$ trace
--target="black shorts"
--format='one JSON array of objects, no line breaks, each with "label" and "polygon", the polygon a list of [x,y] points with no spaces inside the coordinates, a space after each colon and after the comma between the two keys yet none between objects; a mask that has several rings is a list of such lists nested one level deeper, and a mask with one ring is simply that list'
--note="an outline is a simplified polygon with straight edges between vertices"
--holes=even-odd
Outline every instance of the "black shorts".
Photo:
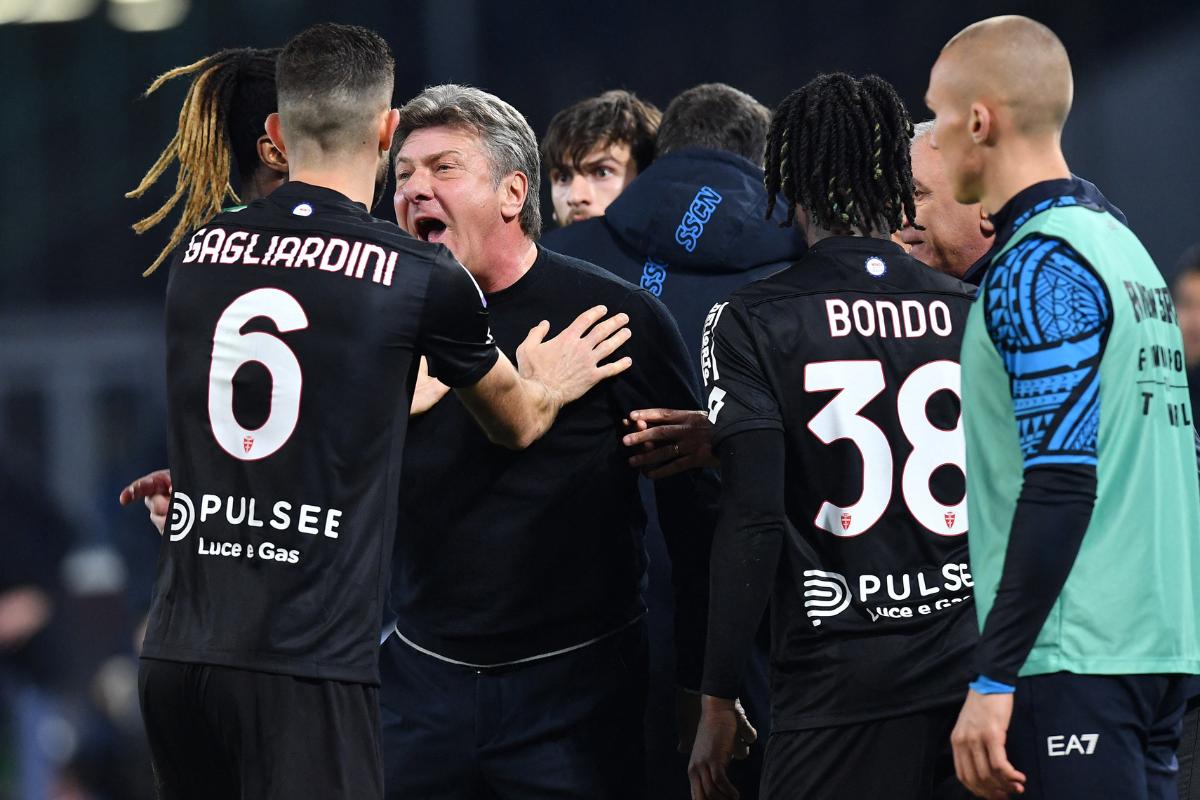
[{"label": "black shorts", "polygon": [[1014,767],[1026,775],[1025,800],[1091,800],[1095,798],[1119,798],[1123,800],[1176,800],[1177,749],[1180,742],[1184,709],[1186,678],[1175,675],[1138,675],[1124,676],[1080,675],[1062,672],[1018,679],[1006,745],[1008,756]]},{"label": "black shorts", "polygon": [[760,797],[765,800],[865,800],[880,798],[891,800],[968,800],[971,796],[956,779],[949,738],[961,706],[956,704],[909,715],[843,726],[772,733],[766,751]]},{"label": "black shorts", "polygon": [[380,800],[383,796],[378,689],[370,685],[303,678],[211,665],[142,659],[139,674],[140,702],[152,755],[159,800],[215,800],[320,798],[324,800]]}]

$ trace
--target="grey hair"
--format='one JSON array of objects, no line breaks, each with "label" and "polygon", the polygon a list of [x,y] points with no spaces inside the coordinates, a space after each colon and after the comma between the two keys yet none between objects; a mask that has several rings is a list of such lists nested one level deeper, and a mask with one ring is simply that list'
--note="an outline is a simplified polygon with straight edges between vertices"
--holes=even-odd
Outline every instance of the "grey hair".
[{"label": "grey hair", "polygon": [[925,136],[932,134],[935,124],[935,120],[927,120],[915,124],[913,134],[910,141],[914,144]]},{"label": "grey hair", "polygon": [[475,87],[453,84],[444,84],[427,88],[399,109],[400,118],[394,139],[392,153],[393,160],[407,137],[417,130],[440,126],[464,128],[479,136],[489,154],[493,182],[497,187],[505,175],[514,172],[522,172],[528,178],[528,190],[519,220],[523,232],[534,240],[540,236],[542,228],[540,208],[540,153],[534,132],[523,115],[512,106],[499,98]]}]

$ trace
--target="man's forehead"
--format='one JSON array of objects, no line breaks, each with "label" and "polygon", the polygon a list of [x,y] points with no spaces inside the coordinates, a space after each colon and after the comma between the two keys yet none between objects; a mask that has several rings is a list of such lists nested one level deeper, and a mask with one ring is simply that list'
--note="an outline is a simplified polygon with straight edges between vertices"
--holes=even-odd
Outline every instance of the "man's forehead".
[{"label": "man's forehead", "polygon": [[608,158],[613,158],[619,160],[630,155],[631,149],[628,142],[608,139],[596,143],[581,159],[581,164]]},{"label": "man's forehead", "polygon": [[911,150],[911,163],[914,182],[928,184],[931,178],[931,174],[936,168],[935,160],[929,157],[933,154],[928,145],[928,138],[927,134],[913,142]]},{"label": "man's forehead", "polygon": [[455,152],[462,155],[479,151],[483,145],[476,132],[460,127],[440,126],[415,129],[408,134],[398,149],[396,156],[397,161],[408,161],[421,159],[436,154]]},{"label": "man's forehead", "polygon": [[595,164],[606,159],[611,159],[617,161],[626,161],[631,158],[632,150],[630,144],[622,140],[617,140],[607,137],[603,137],[590,143],[576,145],[563,154],[563,163],[554,165],[551,169],[561,172],[568,172]]}]

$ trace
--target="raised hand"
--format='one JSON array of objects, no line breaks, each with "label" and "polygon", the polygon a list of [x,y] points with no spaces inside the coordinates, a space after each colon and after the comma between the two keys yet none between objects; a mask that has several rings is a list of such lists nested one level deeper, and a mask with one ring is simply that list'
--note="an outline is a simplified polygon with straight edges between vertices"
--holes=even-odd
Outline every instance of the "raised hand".
[{"label": "raised hand", "polygon": [[126,506],[138,500],[143,500],[149,512],[151,521],[161,535],[165,529],[166,519],[169,509],[172,482],[169,470],[163,469],[148,474],[137,479],[123,489],[119,497],[120,505]]},{"label": "raised hand", "polygon": [[608,364],[601,364],[631,337],[628,314],[620,313],[601,321],[608,309],[597,305],[581,314],[557,336],[549,340],[543,340],[549,329],[549,322],[543,321],[535,326],[517,350],[518,369],[522,377],[544,384],[561,406],[579,398],[599,382],[623,372],[632,365],[632,358],[624,357]]}]

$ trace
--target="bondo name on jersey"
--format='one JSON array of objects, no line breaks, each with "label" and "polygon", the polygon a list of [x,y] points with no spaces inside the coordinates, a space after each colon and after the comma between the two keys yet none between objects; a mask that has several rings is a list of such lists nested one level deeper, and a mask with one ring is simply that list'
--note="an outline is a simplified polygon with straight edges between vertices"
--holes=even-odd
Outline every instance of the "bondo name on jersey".
[{"label": "bondo name on jersey", "polygon": [[300,236],[272,235],[268,238],[263,234],[243,230],[218,228],[202,228],[193,234],[181,263],[241,264],[299,269],[303,267],[362,280],[370,267],[373,282],[390,288],[398,254],[379,245],[361,241],[350,242],[342,238],[313,235]]},{"label": "bondo name on jersey", "polygon": [[917,338],[932,334],[944,338],[953,335],[953,322],[949,306],[942,299],[929,302],[908,299],[898,302],[881,299],[859,299],[851,302],[838,298],[827,298],[825,304],[831,337],[836,338],[848,336],[853,332],[865,337],[876,336],[883,338]]}]

